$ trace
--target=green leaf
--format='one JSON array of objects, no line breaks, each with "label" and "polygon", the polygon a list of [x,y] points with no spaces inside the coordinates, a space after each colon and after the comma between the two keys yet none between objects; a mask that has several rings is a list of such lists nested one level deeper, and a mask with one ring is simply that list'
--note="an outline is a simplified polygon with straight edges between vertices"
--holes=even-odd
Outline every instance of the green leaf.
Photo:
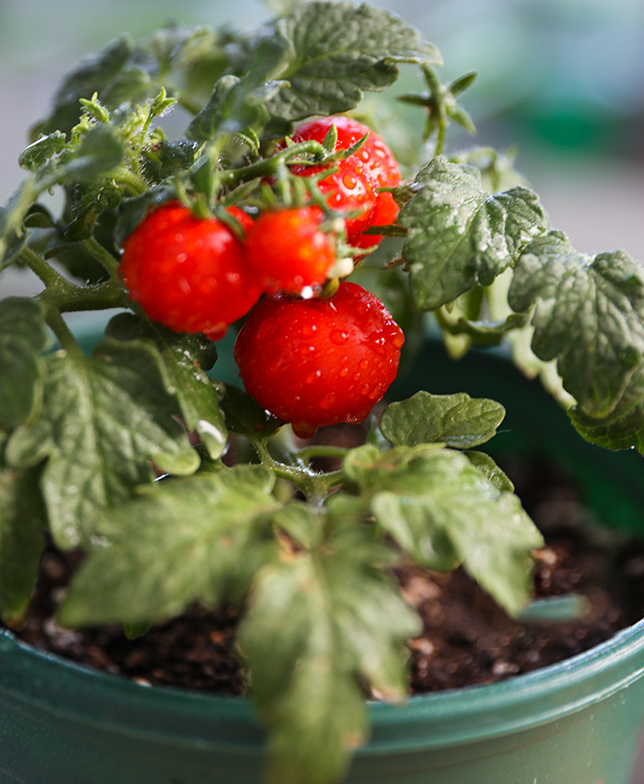
[{"label": "green leaf", "polygon": [[102,514],[97,526],[103,544],[92,550],[74,580],[60,612],[61,623],[71,626],[117,622],[133,624],[168,620],[193,602],[215,607],[229,601],[239,602],[246,593],[257,570],[272,558],[274,540],[267,519],[279,503],[252,475],[248,482],[242,473],[224,470],[215,474],[207,473],[185,478],[172,479],[139,489],[139,498]]},{"label": "green leaf", "polygon": [[534,302],[532,351],[543,361],[555,360],[565,389],[577,402],[577,407],[571,415],[574,423],[588,439],[616,449],[633,445],[641,449],[644,429],[644,274],[639,264],[622,251],[599,254],[592,259],[575,251],[562,233],[554,232],[531,243],[523,252],[515,270],[508,297],[512,309],[529,308]]},{"label": "green leaf", "polygon": [[[105,93],[110,89],[110,83],[117,78],[128,62],[134,51],[133,42],[129,36],[125,35],[110,43],[95,55],[86,58],[66,76],[56,93],[51,114],[36,125],[32,131],[32,139],[37,139],[40,134],[50,134],[57,130],[69,133],[78,121],[81,113],[80,98],[88,98],[98,91],[101,100],[106,101]],[[121,88],[115,96],[115,103],[111,104],[111,109],[127,98],[135,97],[139,84],[132,85],[133,89],[128,91],[123,89],[123,82]]]},{"label": "green leaf", "polygon": [[282,423],[259,406],[253,398],[240,388],[226,384],[225,393],[221,403],[228,429],[235,434],[246,436],[251,440],[265,440],[274,434],[281,427]]},{"label": "green leaf", "polygon": [[434,395],[424,391],[420,391],[407,400],[390,404],[383,413],[380,426],[385,437],[394,444],[412,446],[424,443],[441,442],[452,448],[467,449],[486,442],[494,436],[505,415],[504,407],[495,401],[483,398],[474,399],[465,393],[446,395]]},{"label": "green leaf", "polygon": [[18,618],[27,606],[37,575],[44,544],[43,533],[47,524],[47,517],[38,484],[38,471],[34,469],[11,470],[0,465],[0,616],[6,619]]},{"label": "green leaf", "polygon": [[160,370],[164,376],[167,392],[176,396],[187,428],[198,433],[211,458],[215,459],[221,456],[227,443],[227,430],[223,415],[219,408],[219,400],[222,394],[220,386],[206,375],[205,371],[211,368],[217,357],[215,344],[201,335],[178,334],[155,323],[145,321],[132,314],[123,313],[114,317],[107,326],[106,335],[125,342],[141,340],[151,341],[160,353]]},{"label": "green leaf", "polygon": [[124,153],[123,147],[114,130],[104,125],[95,125],[84,136],[72,158],[65,161],[57,171],[56,176],[56,182],[94,182],[102,175],[117,167],[122,162]]},{"label": "green leaf", "polygon": [[286,82],[268,102],[269,111],[275,116],[291,121],[317,114],[328,115],[353,109],[362,99],[364,90],[381,91],[393,83],[398,75],[397,62],[441,62],[440,55],[433,45],[420,40],[418,32],[404,24],[400,18],[388,11],[363,4],[312,2],[297,7],[275,25],[276,33],[289,43],[288,60],[274,77]]},{"label": "green leaf", "polygon": [[42,136],[31,144],[20,153],[18,160],[21,167],[33,172],[37,171],[50,158],[59,153],[66,147],[66,135],[60,131],[55,131],[47,135]]},{"label": "green leaf", "polygon": [[491,483],[501,491],[512,493],[515,487],[509,478],[498,466],[491,456],[483,452],[473,450],[465,452],[465,456],[469,459],[470,463],[476,467]]},{"label": "green leaf", "polygon": [[5,206],[0,208],[0,270],[14,263],[17,259],[26,239],[26,235],[23,229],[22,223],[31,206],[40,193],[40,189],[36,183],[36,179],[33,175],[26,178],[8,200]]},{"label": "green leaf", "polygon": [[475,168],[452,163],[440,155],[420,171],[413,187],[418,190],[400,211],[399,222],[409,230],[403,248],[403,256],[409,268],[411,294],[414,305],[421,310],[434,309],[468,291],[478,284],[489,285],[504,269],[513,264],[523,245],[547,229],[546,217],[537,196],[522,185],[494,195],[487,195],[482,188],[480,172]]},{"label": "green leaf", "polygon": [[234,133],[243,131],[256,123],[261,119],[269,120],[264,105],[279,89],[279,83],[270,80],[270,76],[283,58],[288,44],[283,38],[277,37],[261,39],[253,50],[250,70],[241,78],[234,75],[224,75],[217,82],[210,100],[191,122],[186,133],[188,138],[198,141],[214,140],[222,132]]},{"label": "green leaf", "polygon": [[299,501],[292,501],[279,510],[273,518],[275,524],[297,543],[302,546],[310,549],[320,543],[322,534],[321,515],[318,510],[314,509],[306,503]]},{"label": "green leaf", "polygon": [[351,451],[345,460],[345,471],[371,498],[371,509],[379,525],[394,538],[398,545],[420,564],[436,569],[451,569],[460,563],[509,613],[516,614],[528,601],[531,595],[530,552],[543,544],[542,537],[523,510],[517,497],[501,490],[470,462],[466,455],[452,450],[397,447],[384,454],[369,445]]},{"label": "green leaf", "polygon": [[346,768],[351,750],[363,742],[367,733],[366,711],[358,678],[362,678],[389,699],[403,699],[406,693],[404,641],[419,632],[418,616],[404,603],[390,576],[374,568],[373,529],[352,524],[335,526],[329,538],[311,551],[301,551],[286,562],[279,562],[262,569],[252,594],[249,613],[243,622],[240,641],[250,671],[253,696],[269,729],[270,772],[267,781],[282,784],[327,784],[340,778]]},{"label": "green leaf", "polygon": [[36,416],[42,401],[42,384],[43,364],[39,354],[47,344],[47,335],[41,306],[37,301],[26,298],[11,297],[0,302],[0,430],[10,430]]},{"label": "green leaf", "polygon": [[33,465],[45,456],[49,458],[43,470],[42,486],[55,542],[62,548],[71,548],[86,542],[93,533],[97,512],[123,502],[131,495],[133,487],[152,480],[152,459],[164,470],[179,474],[189,474],[197,469],[199,461],[196,452],[191,448],[183,430],[173,417],[177,412],[176,402],[166,391],[158,366],[158,356],[155,350],[142,343],[129,346],[114,340],[107,340],[97,346],[92,358],[60,352],[47,358],[48,375],[45,381],[44,401],[40,419],[30,426],[17,429],[10,438],[7,448],[7,458],[11,465]]}]

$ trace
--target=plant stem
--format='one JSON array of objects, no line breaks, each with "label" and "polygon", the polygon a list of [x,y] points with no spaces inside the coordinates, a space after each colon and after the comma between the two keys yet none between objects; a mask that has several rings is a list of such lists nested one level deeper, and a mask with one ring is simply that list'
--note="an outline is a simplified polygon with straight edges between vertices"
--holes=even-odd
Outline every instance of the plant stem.
[{"label": "plant stem", "polygon": [[140,195],[144,193],[148,190],[148,186],[141,177],[122,166],[110,171],[110,176],[117,182],[129,187],[132,192],[136,195]]},{"label": "plant stem", "polygon": [[441,111],[441,115],[438,121],[438,125],[436,141],[434,153],[434,158],[442,153],[444,148],[447,124],[446,119]]},{"label": "plant stem", "polygon": [[345,479],[343,470],[325,473],[317,473],[309,469],[288,465],[276,460],[270,453],[265,440],[253,440],[253,445],[263,465],[273,471],[277,476],[288,480],[301,490],[310,501],[320,502],[327,496],[331,489],[341,483]]},{"label": "plant stem", "polygon": [[26,245],[20,250],[19,257],[38,277],[45,285],[49,289],[62,289],[67,288],[72,285],[67,279],[56,270],[40,255]]},{"label": "plant stem", "polygon": [[329,445],[311,445],[298,451],[296,457],[301,460],[308,462],[312,459],[317,457],[322,458],[341,458],[345,456],[348,450],[344,447],[333,446]]},{"label": "plant stem", "polygon": [[282,150],[270,158],[258,161],[245,167],[237,169],[231,169],[220,174],[220,184],[226,186],[235,185],[240,182],[275,174],[280,166],[290,159],[299,155],[311,154],[320,158],[325,155],[325,150],[319,142],[310,140],[295,144]]},{"label": "plant stem", "polygon": [[119,281],[118,274],[119,261],[102,245],[93,237],[89,237],[81,242],[84,247],[104,268],[109,274],[111,279],[115,281]]},{"label": "plant stem", "polygon": [[46,321],[48,325],[53,331],[61,346],[67,353],[73,356],[85,358],[83,352],[57,308],[51,305],[47,308],[46,317]]},{"label": "plant stem", "polygon": [[60,312],[69,312],[93,310],[103,310],[113,308],[124,308],[130,305],[127,295],[122,286],[111,281],[89,286],[78,286],[70,284],[64,289],[47,289],[38,296],[40,300],[55,307]]}]

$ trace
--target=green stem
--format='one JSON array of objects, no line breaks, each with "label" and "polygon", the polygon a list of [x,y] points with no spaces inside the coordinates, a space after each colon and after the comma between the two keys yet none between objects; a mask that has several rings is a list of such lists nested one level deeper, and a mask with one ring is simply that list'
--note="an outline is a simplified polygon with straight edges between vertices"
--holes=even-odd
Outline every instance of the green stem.
[{"label": "green stem", "polygon": [[148,186],[144,180],[139,176],[122,166],[110,171],[109,176],[117,182],[126,186],[132,191],[134,195],[140,195],[144,193],[148,190]]},{"label": "green stem", "polygon": [[78,286],[71,284],[64,288],[48,289],[42,292],[39,296],[40,300],[55,307],[60,312],[70,312],[96,310],[103,310],[113,308],[125,308],[131,305],[122,286],[112,281],[86,286]]},{"label": "green stem", "polygon": [[45,285],[49,289],[65,289],[71,286],[68,280],[56,270],[41,256],[29,247],[25,245],[20,251],[19,257],[38,277]]},{"label": "green stem", "polygon": [[73,334],[59,312],[54,306],[47,307],[46,321],[58,340],[62,348],[69,354],[76,357],[85,357]]},{"label": "green stem", "polygon": [[102,245],[92,236],[82,241],[82,244],[87,251],[91,255],[101,264],[108,273],[113,281],[119,281],[118,275],[119,261]]},{"label": "green stem", "polygon": [[277,476],[288,480],[301,490],[310,501],[317,502],[323,501],[332,488],[342,483],[345,474],[342,470],[325,473],[317,473],[305,468],[300,468],[282,463],[276,460],[270,453],[266,442],[262,440],[256,440],[252,443],[263,465],[273,471]]},{"label": "green stem", "polygon": [[311,445],[313,446],[306,447],[298,451],[296,457],[301,460],[308,462],[314,458],[343,458],[347,452],[347,448],[328,445]]},{"label": "green stem", "polygon": [[435,148],[434,153],[434,157],[442,154],[444,147],[446,134],[447,122],[445,117],[442,111],[440,118],[438,122],[438,127]]},{"label": "green stem", "polygon": [[229,170],[221,173],[219,182],[224,186],[233,186],[240,182],[276,174],[278,168],[292,158],[301,155],[311,154],[322,159],[326,152],[320,143],[312,140],[303,142],[292,145],[282,150],[270,158],[261,160],[242,168]]}]

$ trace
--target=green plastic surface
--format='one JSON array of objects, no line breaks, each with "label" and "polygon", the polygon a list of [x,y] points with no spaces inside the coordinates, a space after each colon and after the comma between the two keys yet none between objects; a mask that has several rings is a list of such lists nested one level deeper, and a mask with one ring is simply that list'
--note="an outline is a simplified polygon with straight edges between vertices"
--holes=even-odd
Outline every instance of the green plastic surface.
[{"label": "green plastic surface", "polygon": [[[620,632],[614,639],[566,662],[496,684],[412,698],[405,706],[371,704],[372,739],[358,752],[346,782],[356,784],[629,784],[644,717],[644,622]],[[9,634],[0,634],[0,784],[261,784],[264,736],[246,701],[140,685],[74,665],[19,644]],[[439,345],[428,343],[410,376],[398,382],[392,394],[399,399],[421,386],[435,393],[461,391],[498,398],[509,411],[495,450],[509,454],[537,449],[563,463],[588,491],[592,505],[612,524],[635,529],[644,525],[643,458],[633,453],[609,453],[582,442],[564,415],[535,382],[525,381],[497,354],[473,354],[460,364],[450,364]]]}]

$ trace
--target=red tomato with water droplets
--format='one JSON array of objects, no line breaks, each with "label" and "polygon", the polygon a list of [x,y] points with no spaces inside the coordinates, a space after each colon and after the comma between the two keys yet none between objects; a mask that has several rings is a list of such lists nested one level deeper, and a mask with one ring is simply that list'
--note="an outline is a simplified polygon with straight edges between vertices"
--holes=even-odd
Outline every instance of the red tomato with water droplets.
[{"label": "red tomato with water droplets", "polygon": [[[333,209],[347,212],[360,210],[359,216],[347,219],[347,241],[353,246],[366,248],[379,244],[383,236],[363,234],[371,226],[391,224],[397,219],[398,206],[390,193],[376,193],[378,187],[396,187],[402,179],[395,158],[380,136],[361,123],[346,116],[333,116],[310,121],[298,127],[292,137],[295,142],[310,140],[322,142],[333,124],[337,127],[338,139],[335,150],[349,149],[368,133],[367,139],[357,152],[337,163],[338,171],[319,182],[320,190],[329,197],[328,204]],[[295,166],[293,172],[304,176],[322,171],[324,167],[301,167]]]},{"label": "red tomato with water droplets", "polygon": [[404,335],[383,304],[377,297],[356,284],[344,282],[332,297],[306,300],[280,295],[263,299],[249,314],[237,338],[234,352],[246,390],[264,408],[280,419],[291,423],[296,434],[305,438],[312,436],[319,427],[343,422],[356,423],[365,419],[396,377]]},{"label": "red tomato with water droplets", "polygon": [[[130,299],[138,303],[150,318],[177,332],[202,333],[214,341],[223,337],[229,325],[247,313],[258,300],[262,290],[246,261],[242,244],[229,227],[217,219],[198,219],[185,207],[177,202],[169,202],[148,215],[125,241],[119,273],[129,291]],[[253,221],[237,207],[231,207],[230,211],[244,227]]]},{"label": "red tomato with water droplets", "polygon": [[320,208],[311,206],[292,209],[267,211],[259,217],[247,234],[246,249],[247,261],[257,276],[263,289],[269,293],[285,292],[299,294],[307,287],[313,289],[322,285],[326,279],[328,270],[336,261],[333,239],[319,228],[324,218]]}]

